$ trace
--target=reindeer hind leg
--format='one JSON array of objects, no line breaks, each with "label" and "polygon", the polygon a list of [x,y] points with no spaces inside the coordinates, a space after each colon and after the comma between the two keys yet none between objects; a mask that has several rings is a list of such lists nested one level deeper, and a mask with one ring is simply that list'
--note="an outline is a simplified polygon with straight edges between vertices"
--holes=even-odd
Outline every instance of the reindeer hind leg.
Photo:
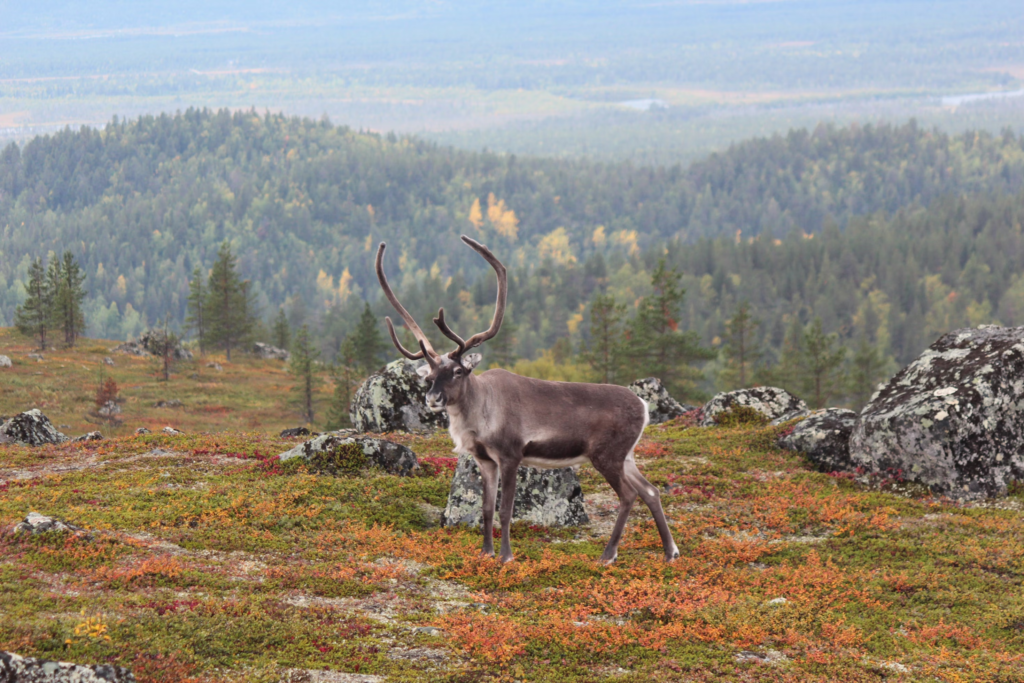
[{"label": "reindeer hind leg", "polygon": [[679,551],[672,536],[667,519],[660,501],[660,495],[656,487],[651,484],[640,472],[636,465],[631,451],[624,464],[624,477],[636,490],[639,495],[650,510],[657,526],[664,548],[666,561],[670,562],[679,557]]},{"label": "reindeer hind leg", "polygon": [[607,565],[614,563],[617,558],[618,549],[628,517],[637,497],[637,489],[630,483],[622,470],[616,471],[604,465],[600,459],[596,459],[591,462],[599,472],[604,476],[619,498],[619,506],[617,518],[607,545],[600,559],[601,562]]}]

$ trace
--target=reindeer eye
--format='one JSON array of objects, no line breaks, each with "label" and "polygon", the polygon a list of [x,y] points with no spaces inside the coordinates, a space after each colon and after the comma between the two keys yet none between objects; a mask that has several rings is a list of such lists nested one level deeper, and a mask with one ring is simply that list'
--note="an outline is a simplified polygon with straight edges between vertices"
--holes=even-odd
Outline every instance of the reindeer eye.
[{"label": "reindeer eye", "polygon": [[461,376],[465,373],[464,372],[461,368],[456,368],[454,371],[454,375],[457,376]]}]

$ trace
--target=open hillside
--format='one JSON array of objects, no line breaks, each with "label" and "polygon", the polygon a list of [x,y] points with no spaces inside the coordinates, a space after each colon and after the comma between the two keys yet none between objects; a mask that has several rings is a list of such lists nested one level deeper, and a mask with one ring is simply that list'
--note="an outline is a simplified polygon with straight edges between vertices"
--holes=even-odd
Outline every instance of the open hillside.
[{"label": "open hillside", "polygon": [[322,121],[240,112],[190,110],[182,114],[113,122],[101,130],[85,128],[37,138],[21,148],[11,145],[0,154],[0,318],[10,325],[32,257],[73,249],[86,273],[87,319],[94,336],[124,337],[167,315],[182,321],[192,269],[209,267],[222,240],[231,242],[264,310],[295,303],[317,314],[348,298],[375,291],[370,250],[379,239],[394,243],[406,286],[419,275],[473,279],[484,270],[456,239],[462,232],[484,239],[513,266],[583,262],[592,256],[636,252],[668,240],[819,232],[830,220],[843,227],[853,216],[894,211],[948,194],[1017,192],[1024,184],[1024,142],[1015,136],[974,133],[951,136],[909,125],[814,129],[744,143],[689,167],[653,168],[461,152],[413,139],[362,133]]},{"label": "open hillside", "polygon": [[[336,680],[327,671],[377,676],[372,681],[482,682],[815,681],[1009,682],[1024,679],[1024,532],[1019,491],[995,506],[960,506],[886,480],[866,488],[845,477],[815,473],[800,456],[776,449],[774,440],[787,426],[691,427],[684,419],[649,428],[637,451],[637,464],[661,493],[682,557],[665,566],[659,538],[647,511],[635,507],[615,566],[597,563],[615,514],[615,498],[589,465],[580,471],[591,523],[572,530],[515,524],[512,534],[517,559],[506,566],[479,556],[479,530],[436,527],[454,463],[448,437],[396,437],[416,450],[424,467],[407,479],[370,469],[330,477],[276,462],[276,455],[294,445],[264,433],[138,437],[46,447],[0,446],[0,650],[64,661],[115,663],[132,669],[140,683],[198,683]],[[9,530],[31,510],[60,517],[90,530],[89,536],[54,533],[13,535]],[[240,426],[259,421],[239,414]]]}]

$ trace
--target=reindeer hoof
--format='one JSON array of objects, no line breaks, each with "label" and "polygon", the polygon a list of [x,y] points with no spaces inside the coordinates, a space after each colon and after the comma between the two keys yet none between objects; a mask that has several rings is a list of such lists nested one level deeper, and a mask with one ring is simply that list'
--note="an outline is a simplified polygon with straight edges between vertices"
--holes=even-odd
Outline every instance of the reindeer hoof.
[{"label": "reindeer hoof", "polygon": [[610,556],[602,555],[599,561],[605,566],[609,566],[615,563],[617,559],[617,552]]},{"label": "reindeer hoof", "polygon": [[492,558],[495,556],[495,552],[492,550],[482,550],[480,554],[481,559],[482,558]]},{"label": "reindeer hoof", "polygon": [[503,564],[506,564],[511,562],[514,560],[514,556],[510,554],[508,555],[501,555],[500,560]]},{"label": "reindeer hoof", "polygon": [[670,563],[679,558],[680,556],[678,549],[674,549],[672,553],[666,554],[665,559],[666,563]]}]

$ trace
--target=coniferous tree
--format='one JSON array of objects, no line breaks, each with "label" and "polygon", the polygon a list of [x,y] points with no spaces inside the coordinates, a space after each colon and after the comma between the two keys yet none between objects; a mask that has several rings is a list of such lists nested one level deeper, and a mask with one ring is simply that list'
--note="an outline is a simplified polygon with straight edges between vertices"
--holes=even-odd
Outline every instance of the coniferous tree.
[{"label": "coniferous tree", "polygon": [[40,350],[46,350],[47,334],[52,326],[53,293],[41,258],[36,258],[30,267],[29,274],[29,280],[26,286],[28,296],[22,305],[17,307],[15,317],[15,326],[22,334],[36,338]]},{"label": "coniferous tree", "polygon": [[231,251],[229,243],[225,241],[220,248],[209,278],[206,310],[209,327],[208,339],[211,345],[218,345],[225,349],[227,360],[231,359],[231,350],[246,341],[253,327],[255,318],[254,303],[249,282],[241,280],[236,271],[236,259]]},{"label": "coniferous tree", "polygon": [[837,334],[824,334],[821,318],[816,317],[808,327],[803,336],[804,355],[803,360],[803,384],[805,395],[809,396],[811,408],[823,408],[831,396],[842,390],[844,383],[842,366],[846,351],[845,347],[839,345]]},{"label": "coniferous tree", "polygon": [[283,307],[280,307],[277,315],[273,323],[271,332],[273,345],[279,348],[287,350],[290,344],[291,329]]},{"label": "coniferous tree", "polygon": [[351,337],[347,336],[342,343],[332,368],[332,378],[335,384],[334,394],[328,412],[325,428],[329,430],[335,430],[351,426],[350,407],[352,399],[353,389],[358,378],[355,355],[355,346]]},{"label": "coniferous tree", "polygon": [[515,349],[517,342],[516,334],[519,326],[510,319],[508,310],[507,310],[500,330],[495,337],[488,341],[482,352],[489,367],[511,368],[518,359]]},{"label": "coniferous tree", "polygon": [[171,331],[169,325],[169,314],[164,319],[161,332],[152,333],[149,344],[151,352],[155,354],[159,360],[161,377],[165,382],[170,380],[170,374],[176,357],[176,353],[180,340],[177,334]]},{"label": "coniferous tree", "polygon": [[678,329],[685,292],[680,285],[681,274],[677,270],[668,268],[665,261],[661,259],[652,275],[653,294],[641,300],[635,318],[630,322],[626,345],[628,356],[632,361],[638,377],[653,376],[658,377],[669,392],[682,397],[697,397],[696,382],[701,374],[689,364],[701,360],[708,360],[714,357],[714,352],[702,346],[697,335],[692,332],[684,332]]},{"label": "coniferous tree", "polygon": [[55,306],[61,322],[67,346],[73,347],[77,339],[85,331],[85,321],[82,306],[86,293],[82,286],[85,280],[85,276],[71,251],[64,251],[61,273],[61,287],[55,295]]},{"label": "coniferous tree", "polygon": [[611,384],[619,382],[623,369],[623,320],[625,316],[625,305],[617,304],[611,295],[598,295],[591,304],[590,321],[590,343],[580,355],[582,361],[588,364],[593,370],[598,382]]},{"label": "coniferous tree", "polygon": [[866,335],[862,335],[855,353],[852,359],[848,377],[848,389],[850,402],[854,410],[860,410],[867,402],[873,393],[878,382],[883,379],[885,362],[878,351],[877,347],[869,342]]},{"label": "coniferous tree", "polygon": [[187,301],[187,316],[185,321],[187,329],[195,332],[201,356],[205,353],[209,328],[207,316],[207,305],[209,294],[207,286],[203,279],[201,270],[198,266],[193,270],[192,277],[189,283],[189,295]]},{"label": "coniferous tree", "polygon": [[381,333],[379,321],[370,308],[369,304],[365,302],[363,311],[353,335],[354,356],[357,367],[364,374],[370,374],[377,369],[385,349],[385,342]]},{"label": "coniferous tree", "polygon": [[733,316],[726,324],[727,332],[726,343],[723,349],[726,359],[726,367],[722,374],[724,382],[731,388],[745,388],[753,377],[753,368],[761,356],[761,349],[755,337],[756,330],[761,323],[751,315],[749,302],[744,300],[739,303]]},{"label": "coniferous tree", "polygon": [[303,418],[310,424],[315,421],[314,404],[314,394],[320,383],[320,378],[317,372],[317,360],[320,354],[310,342],[308,326],[304,325],[296,334],[291,352],[290,365],[290,371],[297,381],[293,390]]}]

